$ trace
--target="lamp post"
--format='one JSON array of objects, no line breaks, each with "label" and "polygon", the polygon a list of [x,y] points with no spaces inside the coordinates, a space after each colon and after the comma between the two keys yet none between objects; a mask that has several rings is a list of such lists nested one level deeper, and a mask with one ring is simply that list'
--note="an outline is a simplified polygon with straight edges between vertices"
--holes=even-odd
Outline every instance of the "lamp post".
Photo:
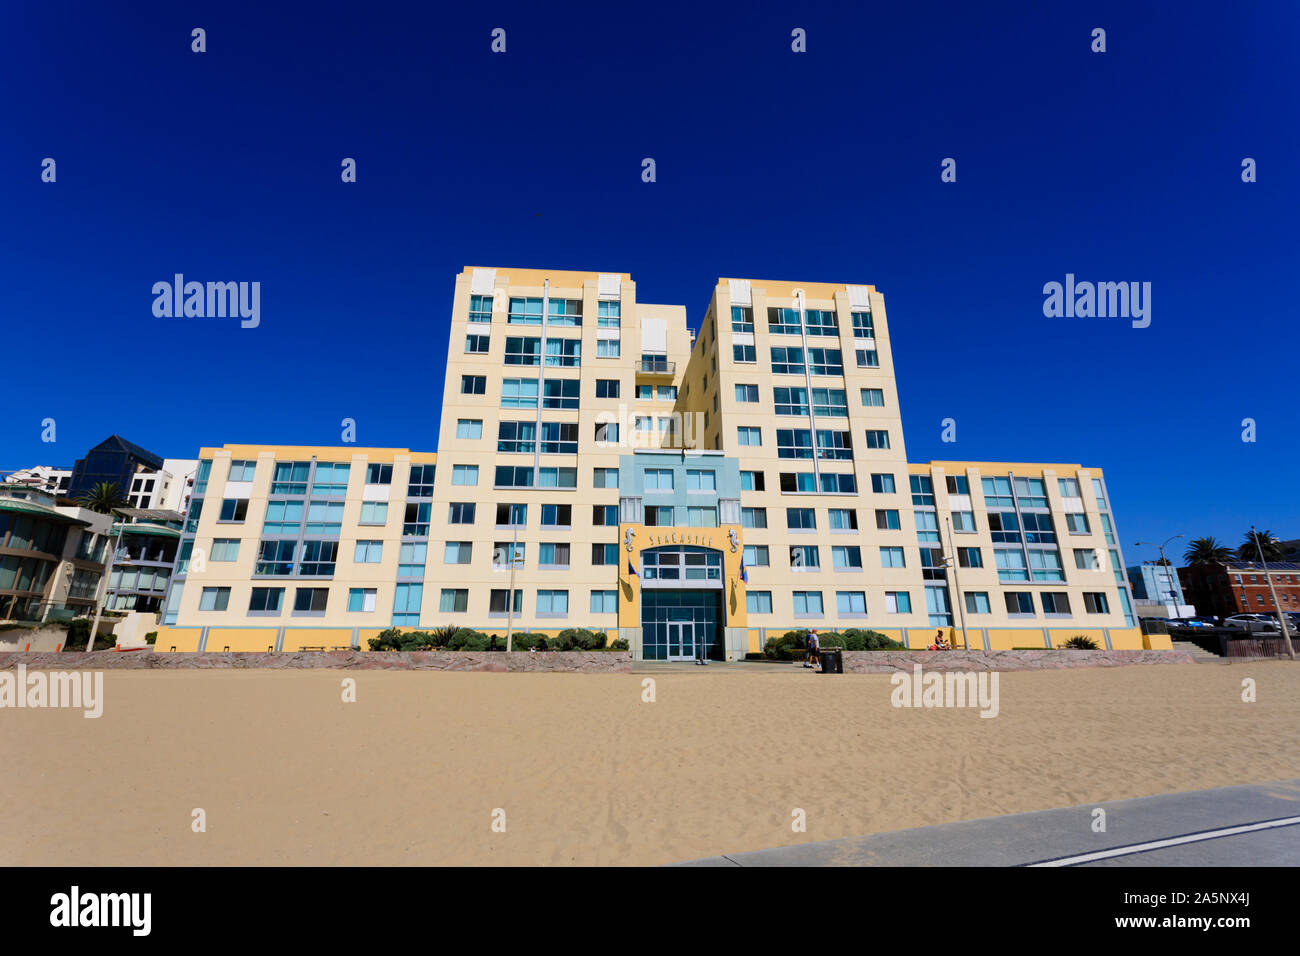
[{"label": "lamp post", "polygon": [[513,531],[510,555],[510,573],[507,600],[507,606],[508,612],[507,619],[506,652],[512,652],[512,634],[515,573],[517,551],[518,525],[514,511],[515,505],[509,504],[510,514]]},{"label": "lamp post", "polygon": [[1152,542],[1136,542],[1134,547],[1143,546],[1154,546],[1158,548],[1161,556],[1161,564],[1165,568],[1167,577],[1167,584],[1173,608],[1177,609],[1177,605],[1172,580],[1172,567],[1165,555],[1165,547],[1172,541],[1185,536],[1181,534],[1176,534],[1167,539],[1162,543],[1157,545]]},{"label": "lamp post", "polygon": [[1259,535],[1252,524],[1251,529],[1251,535],[1255,542],[1261,565],[1274,605],[1278,617],[1285,648],[1290,659],[1295,660],[1296,655],[1291,641],[1289,628],[1286,616],[1281,609],[1273,582],[1265,561]]}]

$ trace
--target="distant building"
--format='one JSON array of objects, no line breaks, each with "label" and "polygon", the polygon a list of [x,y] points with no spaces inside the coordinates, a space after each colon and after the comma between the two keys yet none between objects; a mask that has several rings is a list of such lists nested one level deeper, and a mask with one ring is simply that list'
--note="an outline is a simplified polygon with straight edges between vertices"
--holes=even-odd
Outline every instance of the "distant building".
[{"label": "distant building", "polygon": [[1270,562],[1265,565],[1255,562],[1233,561],[1196,565],[1177,569],[1181,585],[1187,597],[1202,615],[1227,616],[1243,613],[1273,612],[1279,608],[1274,605],[1268,582],[1271,577],[1281,610],[1300,612],[1300,562]]},{"label": "distant building", "polygon": [[196,459],[165,459],[162,468],[155,471],[140,470],[132,477],[130,487],[124,490],[132,508],[148,510],[163,510],[184,512],[188,507],[193,490],[194,478],[198,463]]},{"label": "distant building", "polygon": [[55,496],[66,496],[71,481],[72,469],[41,465],[13,472],[5,477],[5,482],[37,488]]},{"label": "distant building", "polygon": [[1133,591],[1136,611],[1139,617],[1152,617],[1171,618],[1195,616],[1196,609],[1187,603],[1175,568],[1155,562],[1148,562],[1125,569]]},{"label": "distant building", "polygon": [[164,463],[160,457],[116,435],[113,435],[88,451],[85,457],[75,462],[66,495],[75,499],[90,492],[99,483],[117,484],[124,495],[129,493],[137,473],[142,471],[157,472],[163,469]]},{"label": "distant building", "polygon": [[55,496],[26,484],[0,484],[0,621],[42,621],[54,616],[70,617],[94,611],[110,540],[111,518],[79,507],[57,505]]},{"label": "distant building", "polygon": [[105,602],[106,609],[158,613],[161,609],[175,561],[185,515],[173,510],[127,508],[119,510],[120,521],[113,526],[112,534],[117,545]]}]

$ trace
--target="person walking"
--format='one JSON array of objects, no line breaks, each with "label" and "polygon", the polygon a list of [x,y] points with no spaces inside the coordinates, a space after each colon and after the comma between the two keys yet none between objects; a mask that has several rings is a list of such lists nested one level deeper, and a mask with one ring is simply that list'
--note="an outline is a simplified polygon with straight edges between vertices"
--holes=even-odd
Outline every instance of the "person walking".
[{"label": "person walking", "polygon": [[807,650],[806,659],[803,665],[806,668],[813,668],[815,663],[819,662],[819,641],[816,629],[810,629],[807,636]]}]

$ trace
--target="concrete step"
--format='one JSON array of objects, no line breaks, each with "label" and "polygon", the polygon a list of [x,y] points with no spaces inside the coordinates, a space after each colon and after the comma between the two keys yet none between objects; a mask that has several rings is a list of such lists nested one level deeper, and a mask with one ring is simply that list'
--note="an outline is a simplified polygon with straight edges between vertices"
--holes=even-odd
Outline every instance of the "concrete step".
[{"label": "concrete step", "polygon": [[1171,639],[1173,650],[1184,651],[1190,653],[1199,661],[1203,661],[1220,662],[1226,659],[1217,653],[1209,652],[1197,645],[1191,642],[1182,640]]}]

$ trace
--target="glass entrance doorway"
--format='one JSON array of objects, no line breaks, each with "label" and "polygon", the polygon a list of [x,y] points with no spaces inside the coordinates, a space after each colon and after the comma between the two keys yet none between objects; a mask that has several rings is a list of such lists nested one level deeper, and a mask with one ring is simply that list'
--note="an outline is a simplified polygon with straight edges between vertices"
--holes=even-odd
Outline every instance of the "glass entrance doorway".
[{"label": "glass entrance doorway", "polygon": [[696,656],[696,649],[693,623],[685,623],[669,622],[667,626],[667,660],[674,661],[683,661],[694,660]]}]

